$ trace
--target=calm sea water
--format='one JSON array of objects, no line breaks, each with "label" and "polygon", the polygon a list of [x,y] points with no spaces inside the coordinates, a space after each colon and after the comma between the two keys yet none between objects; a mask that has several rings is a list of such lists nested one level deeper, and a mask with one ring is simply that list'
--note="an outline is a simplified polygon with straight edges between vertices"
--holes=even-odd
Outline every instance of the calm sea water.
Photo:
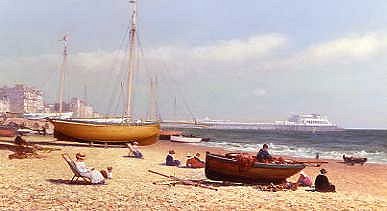
[{"label": "calm sea water", "polygon": [[376,163],[387,163],[387,130],[349,130],[337,132],[312,133],[298,132],[259,131],[255,130],[226,130],[204,129],[183,129],[184,133],[189,133],[203,137],[211,138],[210,142],[203,142],[199,144],[212,147],[219,147],[230,150],[253,152],[257,152],[257,145],[260,147],[265,143],[269,144],[271,153],[274,154],[314,158],[318,152],[321,158],[342,159],[342,154],[367,157],[369,162]]}]

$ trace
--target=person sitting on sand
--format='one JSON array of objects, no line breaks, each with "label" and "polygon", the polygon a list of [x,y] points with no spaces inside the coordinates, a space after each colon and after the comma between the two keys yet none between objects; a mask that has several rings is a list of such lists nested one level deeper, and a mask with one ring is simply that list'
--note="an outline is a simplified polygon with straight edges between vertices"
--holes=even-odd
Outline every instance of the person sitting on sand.
[{"label": "person sitting on sand", "polygon": [[169,166],[178,166],[180,165],[180,161],[179,160],[175,160],[173,156],[174,156],[175,152],[174,150],[169,150],[169,152],[166,158],[166,165]]},{"label": "person sitting on sand", "polygon": [[143,158],[143,154],[140,151],[137,146],[138,144],[138,142],[135,142],[131,143],[127,144],[127,145],[129,149],[129,156],[132,156],[136,158]]},{"label": "person sitting on sand", "polygon": [[297,183],[300,186],[307,187],[311,187],[313,184],[311,177],[306,174],[305,172],[301,171]]},{"label": "person sitting on sand", "polygon": [[102,170],[100,171],[104,178],[107,179],[112,179],[112,167],[107,167],[107,168],[106,170]]},{"label": "person sitting on sand", "polygon": [[74,162],[77,169],[80,173],[80,175],[86,177],[90,179],[92,184],[104,184],[105,182],[105,180],[103,176],[100,171],[95,170],[94,168],[90,169],[87,167],[84,161],[86,157],[84,154],[78,153],[76,155],[76,161]]},{"label": "person sitting on sand", "polygon": [[262,149],[260,149],[256,157],[257,161],[260,162],[265,163],[270,161],[271,159],[272,161],[272,157],[268,151],[268,147],[269,148],[267,144],[264,144]]},{"label": "person sitting on sand", "polygon": [[319,192],[335,192],[335,186],[330,183],[327,176],[325,174],[328,172],[324,169],[322,169],[321,168],[320,173],[316,178],[315,183],[315,190]]},{"label": "person sitting on sand", "polygon": [[205,164],[205,162],[201,160],[200,159],[200,153],[196,153],[196,155],[192,157],[193,156],[189,156],[189,157],[186,162],[186,167],[191,168],[204,168]]}]

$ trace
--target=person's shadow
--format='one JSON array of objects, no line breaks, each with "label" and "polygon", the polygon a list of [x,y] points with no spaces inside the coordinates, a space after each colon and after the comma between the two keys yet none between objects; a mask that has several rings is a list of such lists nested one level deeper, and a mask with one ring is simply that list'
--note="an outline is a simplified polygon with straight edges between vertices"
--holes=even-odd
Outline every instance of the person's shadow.
[{"label": "person's shadow", "polygon": [[45,181],[47,181],[54,184],[58,184],[75,185],[90,185],[92,184],[83,180],[80,180],[73,182],[71,180],[57,179],[48,179]]}]

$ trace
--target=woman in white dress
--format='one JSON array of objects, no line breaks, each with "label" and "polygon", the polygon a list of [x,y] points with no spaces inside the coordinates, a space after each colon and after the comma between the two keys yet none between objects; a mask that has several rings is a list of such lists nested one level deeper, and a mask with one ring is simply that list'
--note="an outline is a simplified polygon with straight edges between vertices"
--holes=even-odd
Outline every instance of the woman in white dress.
[{"label": "woman in white dress", "polygon": [[87,167],[84,161],[86,156],[84,154],[78,153],[76,155],[76,161],[74,162],[77,168],[81,175],[90,179],[92,184],[104,184],[105,182],[105,180],[102,174],[98,171],[93,168],[91,168],[91,169]]}]

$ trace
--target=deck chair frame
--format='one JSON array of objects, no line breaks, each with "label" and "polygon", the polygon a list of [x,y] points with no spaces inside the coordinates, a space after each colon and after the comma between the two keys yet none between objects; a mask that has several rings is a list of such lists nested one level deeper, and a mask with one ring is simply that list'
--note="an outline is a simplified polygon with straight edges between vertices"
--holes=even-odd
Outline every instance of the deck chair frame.
[{"label": "deck chair frame", "polygon": [[91,181],[88,177],[82,176],[76,167],[75,163],[70,157],[68,154],[62,154],[62,156],[66,162],[69,166],[74,175],[71,180],[71,183],[73,183],[77,182],[79,178],[81,178],[85,181],[89,183],[91,183]]}]

